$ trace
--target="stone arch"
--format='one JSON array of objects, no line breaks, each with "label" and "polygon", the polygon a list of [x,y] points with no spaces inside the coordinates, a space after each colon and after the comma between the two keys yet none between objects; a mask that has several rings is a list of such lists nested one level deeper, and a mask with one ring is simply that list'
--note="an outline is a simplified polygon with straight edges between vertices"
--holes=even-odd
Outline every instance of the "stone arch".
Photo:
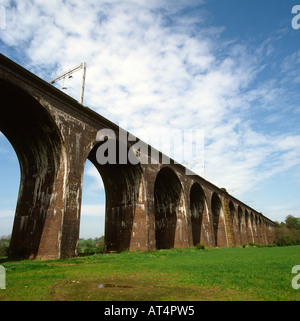
[{"label": "stone arch", "polygon": [[239,237],[238,225],[238,221],[236,213],[236,210],[234,205],[232,201],[230,199],[229,204],[229,211],[231,223],[232,223],[233,233],[232,238],[233,236],[233,245],[235,245],[237,244],[237,240]]},{"label": "stone arch", "polygon": [[239,204],[238,209],[238,219],[239,229],[240,241],[240,245],[248,243],[247,242],[247,236],[246,223],[245,218],[242,207]]},{"label": "stone arch", "polygon": [[250,219],[250,215],[247,209],[245,209],[245,221],[246,229],[247,241],[248,243],[253,241],[252,237],[251,224]]},{"label": "stone arch", "polygon": [[4,80],[0,80],[1,107],[4,111],[0,118],[0,129],[10,142],[16,152],[19,162],[21,174],[19,192],[9,252],[9,257],[39,257],[56,258],[60,256],[61,228],[63,221],[64,199],[54,195],[60,195],[65,186],[65,170],[67,163],[65,148],[59,129],[46,109],[33,97],[22,89]]},{"label": "stone arch", "polygon": [[263,233],[262,219],[260,215],[258,217],[258,231],[259,241],[261,244],[265,244],[265,241]]},{"label": "stone arch", "polygon": [[255,242],[254,237],[254,220],[252,211],[250,211],[249,218],[250,219],[249,224],[250,228],[251,242]]},{"label": "stone arch", "polygon": [[236,212],[235,207],[232,201],[230,199],[229,204],[230,218],[233,224],[234,224]]},{"label": "stone arch", "polygon": [[144,176],[142,168],[138,162],[131,164],[128,160],[124,163],[119,163],[119,140],[116,143],[116,163],[99,164],[97,160],[97,150],[103,142],[96,144],[89,153],[87,158],[94,164],[102,178],[105,191],[105,245],[105,250],[108,252],[112,251],[133,250],[148,250],[147,238],[146,214],[146,201]]},{"label": "stone arch", "polygon": [[176,173],[169,167],[163,167],[157,174],[154,186],[154,198],[155,220],[155,229],[156,249],[163,249],[186,246],[186,214],[185,203],[182,185]]},{"label": "stone arch", "polygon": [[238,208],[237,217],[238,227],[238,231],[239,235],[237,239],[237,245],[242,245],[243,241],[242,242],[243,228],[243,212],[241,207],[239,204]]},{"label": "stone arch", "polygon": [[253,233],[255,242],[260,243],[259,234],[258,218],[259,217],[255,214],[253,214],[254,216],[254,222]]},{"label": "stone arch", "polygon": [[275,228],[274,223],[268,220],[267,221],[267,227],[266,231],[267,237],[267,243],[273,243],[275,239]]},{"label": "stone arch", "polygon": [[211,207],[213,223],[214,239],[214,243],[215,247],[218,247],[227,246],[226,234],[224,221],[224,217],[222,205],[220,198],[216,192],[213,192],[211,199]]},{"label": "stone arch", "polygon": [[84,170],[81,195],[80,220],[80,229],[79,238],[98,238],[104,236],[105,218],[105,190],[103,181],[102,177],[96,167],[87,158],[83,169]]},{"label": "stone arch", "polygon": [[270,225],[269,221],[265,220],[265,231],[266,239],[267,243],[270,243],[270,235],[269,231]]},{"label": "stone arch", "polygon": [[255,216],[253,212],[251,210],[250,215],[251,228],[252,236],[252,240],[253,242],[257,242],[256,227]]},{"label": "stone arch", "polygon": [[192,234],[193,244],[194,246],[201,242],[206,243],[204,244],[208,245],[207,238],[203,234],[202,223],[205,218],[203,217],[207,215],[207,206],[206,201],[205,194],[200,184],[196,182],[192,186],[190,190],[190,206],[191,216]]}]

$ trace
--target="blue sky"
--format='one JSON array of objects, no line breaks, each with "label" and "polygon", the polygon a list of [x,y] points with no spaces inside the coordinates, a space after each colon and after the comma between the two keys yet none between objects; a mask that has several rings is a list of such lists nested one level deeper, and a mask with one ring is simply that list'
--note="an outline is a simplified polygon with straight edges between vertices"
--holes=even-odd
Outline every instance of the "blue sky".
[{"label": "blue sky", "polygon": [[[232,194],[273,220],[282,221],[290,214],[300,217],[300,129],[300,29],[294,30],[290,24],[294,15],[290,12],[297,1],[277,0],[251,0],[155,1],[135,0],[130,1],[110,0],[95,1],[55,0],[51,1],[33,0],[17,1],[1,0],[0,5],[5,8],[5,28],[0,29],[0,52],[36,74],[46,81],[84,61],[88,62],[84,104],[148,142],[151,136],[166,137],[174,128],[187,129],[200,129],[204,132],[206,178],[220,187],[224,187]],[[11,231],[19,184],[19,167],[14,151],[4,136],[0,134],[0,235],[9,235]],[[94,237],[104,234],[104,208],[105,196],[101,178],[92,165],[88,161],[85,169],[81,229],[81,237]],[[66,93],[79,100],[80,74],[64,85],[68,87]],[[202,162],[190,163],[191,169],[204,176]],[[156,146],[168,154],[168,144]],[[184,155],[187,161],[194,161],[188,155]]]}]

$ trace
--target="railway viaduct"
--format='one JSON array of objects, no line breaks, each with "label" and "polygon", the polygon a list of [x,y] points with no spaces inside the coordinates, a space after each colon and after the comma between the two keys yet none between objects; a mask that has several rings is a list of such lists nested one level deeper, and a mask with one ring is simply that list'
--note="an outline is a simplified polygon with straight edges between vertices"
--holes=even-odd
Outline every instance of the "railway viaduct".
[{"label": "railway viaduct", "polygon": [[190,247],[202,242],[208,247],[229,247],[245,244],[249,242],[270,243],[274,241],[274,222],[229,194],[224,188],[219,188],[198,175],[186,175],[185,167],[170,160],[169,165],[162,162],[163,155],[159,152],[158,162],[144,164],[140,162],[132,163],[99,164],[97,160],[97,149],[105,143],[96,138],[100,129],[110,129],[116,134],[116,145],[120,142],[118,126],[73,99],[4,56],[0,54],[0,78],[1,108],[0,129],[12,145],[18,157],[21,173],[20,185],[9,252],[10,258],[24,258],[24,257],[55,259],[76,256],[79,237],[82,185],[84,169],[87,158],[94,164],[103,180],[106,196],[105,237],[105,251],[136,250],[148,251],[157,249]]}]

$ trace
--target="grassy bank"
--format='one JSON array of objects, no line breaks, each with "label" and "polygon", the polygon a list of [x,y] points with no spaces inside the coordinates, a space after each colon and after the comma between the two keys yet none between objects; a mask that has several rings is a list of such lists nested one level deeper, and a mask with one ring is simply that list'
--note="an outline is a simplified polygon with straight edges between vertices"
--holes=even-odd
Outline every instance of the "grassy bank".
[{"label": "grassy bank", "polygon": [[256,247],[211,249],[201,250],[195,248],[164,250],[149,252],[124,252],[116,254],[100,254],[63,260],[48,261],[30,260],[16,261],[2,260],[1,264],[6,268],[6,290],[0,290],[0,300],[145,300],[149,301],[156,300],[280,300],[284,301],[295,300],[300,300],[300,290],[293,289],[291,285],[292,278],[296,275],[291,273],[292,267],[300,264],[300,246],[291,246],[287,247],[259,248]]}]

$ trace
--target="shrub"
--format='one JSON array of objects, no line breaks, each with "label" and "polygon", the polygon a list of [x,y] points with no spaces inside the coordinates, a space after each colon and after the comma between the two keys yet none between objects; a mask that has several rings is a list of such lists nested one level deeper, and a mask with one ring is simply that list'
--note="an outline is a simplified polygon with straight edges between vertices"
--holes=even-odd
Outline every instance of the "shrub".
[{"label": "shrub", "polygon": [[278,246],[274,243],[270,243],[272,244],[267,244],[266,247],[273,247]]},{"label": "shrub", "polygon": [[204,250],[205,249],[205,245],[200,243],[199,242],[196,246],[197,249],[201,249]]}]

